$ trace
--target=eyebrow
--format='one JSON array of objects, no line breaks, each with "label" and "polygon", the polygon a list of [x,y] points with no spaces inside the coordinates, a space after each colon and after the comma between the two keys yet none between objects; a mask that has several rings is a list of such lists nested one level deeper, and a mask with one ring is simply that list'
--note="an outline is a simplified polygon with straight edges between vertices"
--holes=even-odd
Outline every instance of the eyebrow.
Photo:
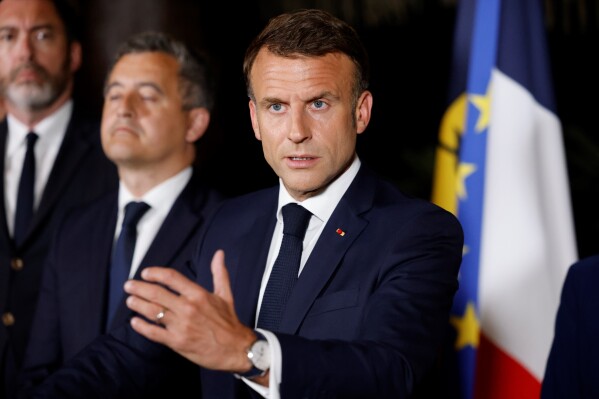
[{"label": "eyebrow", "polygon": [[[45,23],[41,24],[35,25],[26,30],[29,32],[46,29],[55,31],[60,29],[54,24],[50,23]],[[9,22],[4,25],[0,26],[0,31],[7,30],[20,30],[19,26],[15,25],[17,24],[12,24]]]},{"label": "eyebrow", "polygon": [[[164,95],[164,92],[161,87],[156,84],[156,83],[151,82],[147,82],[143,81],[145,82],[139,82],[134,84],[135,89],[139,89],[147,87],[151,88],[157,92],[162,95]],[[104,93],[106,93],[111,89],[115,87],[124,87],[124,84],[120,82],[118,80],[113,82],[105,86]]]},{"label": "eyebrow", "polygon": [[[304,103],[308,103],[316,101],[320,99],[338,99],[339,97],[338,95],[334,95],[331,91],[325,90],[303,101]],[[267,106],[273,104],[282,103],[286,103],[286,102],[276,97],[264,97],[259,103]]]}]

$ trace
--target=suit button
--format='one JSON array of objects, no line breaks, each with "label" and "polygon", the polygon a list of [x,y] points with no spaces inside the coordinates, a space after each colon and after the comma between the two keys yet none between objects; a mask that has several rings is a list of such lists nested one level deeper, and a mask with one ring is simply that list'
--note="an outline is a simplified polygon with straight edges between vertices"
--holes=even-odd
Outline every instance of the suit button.
[{"label": "suit button", "polygon": [[23,269],[24,265],[24,263],[22,259],[20,258],[15,258],[11,259],[11,268],[16,271],[20,271]]},{"label": "suit button", "polygon": [[12,313],[10,312],[6,312],[2,314],[2,323],[6,326],[11,326],[15,323],[15,319]]}]

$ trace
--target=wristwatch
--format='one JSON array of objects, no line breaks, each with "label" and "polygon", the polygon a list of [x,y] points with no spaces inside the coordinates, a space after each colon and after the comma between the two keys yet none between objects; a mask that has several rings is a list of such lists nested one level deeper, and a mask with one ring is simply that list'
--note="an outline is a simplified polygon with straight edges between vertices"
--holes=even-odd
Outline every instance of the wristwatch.
[{"label": "wristwatch", "polygon": [[247,356],[253,367],[248,371],[244,373],[237,373],[236,377],[252,378],[265,375],[269,369],[270,365],[270,353],[268,341],[266,340],[265,336],[257,331],[256,330],[257,340],[246,350]]}]

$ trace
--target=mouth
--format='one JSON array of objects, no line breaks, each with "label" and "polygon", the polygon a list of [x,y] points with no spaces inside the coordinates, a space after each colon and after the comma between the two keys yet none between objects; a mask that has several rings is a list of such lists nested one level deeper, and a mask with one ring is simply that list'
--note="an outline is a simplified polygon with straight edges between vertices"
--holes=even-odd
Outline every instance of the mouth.
[{"label": "mouth", "polygon": [[287,156],[287,166],[294,170],[298,170],[310,168],[314,167],[318,163],[318,158],[314,156],[302,155],[295,156]]},{"label": "mouth", "polygon": [[130,126],[120,125],[122,126],[116,126],[111,129],[112,135],[119,135],[123,134],[130,135],[135,135],[137,134],[136,129]]},{"label": "mouth", "polygon": [[35,65],[31,64],[26,64],[28,65],[23,65],[15,70],[13,73],[12,80],[19,83],[27,83],[40,81],[44,79],[45,75],[43,70],[39,67]]},{"label": "mouth", "polygon": [[312,157],[288,157],[293,161],[307,161],[313,159]]}]

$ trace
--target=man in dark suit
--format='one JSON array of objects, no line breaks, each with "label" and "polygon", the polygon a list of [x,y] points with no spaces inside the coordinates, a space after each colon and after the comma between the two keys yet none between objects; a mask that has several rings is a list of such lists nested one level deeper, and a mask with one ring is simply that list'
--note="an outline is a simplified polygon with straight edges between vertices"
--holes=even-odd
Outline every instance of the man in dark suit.
[{"label": "man in dark suit", "polygon": [[594,255],[578,261],[569,268],[562,290],[560,306],[557,313],[554,338],[548,360],[542,385],[541,399],[572,399],[595,398],[599,397],[599,292],[598,288],[599,278],[599,255]]},{"label": "man in dark suit", "polygon": [[196,152],[195,146],[208,127],[213,100],[210,78],[204,58],[195,57],[182,43],[162,33],[149,32],[134,36],[122,45],[107,79],[102,120],[102,143],[107,156],[116,164],[120,178],[120,189],[84,207],[73,209],[61,223],[50,251],[25,362],[24,380],[27,387],[40,381],[101,334],[127,321],[129,312],[124,302],[123,280],[117,288],[121,298],[113,316],[108,313],[110,290],[111,256],[115,245],[117,220],[123,220],[124,209],[130,201],[142,201],[151,206],[137,222],[137,239],[129,276],[137,279],[145,267],[155,265],[181,265],[190,260],[195,242],[193,238],[208,215],[220,200],[220,194],[204,186],[192,169]]},{"label": "man in dark suit", "polygon": [[[74,75],[81,63],[81,50],[76,27],[76,16],[65,2],[45,0],[5,0],[0,4],[0,93],[7,115],[0,123],[1,184],[0,221],[0,396],[10,397],[16,380],[16,373],[22,362],[30,330],[44,263],[54,229],[63,212],[72,206],[84,203],[116,188],[118,183],[116,169],[102,152],[97,121],[86,121],[72,99]],[[34,138],[31,174],[29,179],[21,179],[24,162],[27,157],[27,143],[30,136]],[[24,201],[18,192],[22,180],[29,182],[29,201]],[[19,207],[27,203],[30,207],[26,213],[20,212]],[[31,215],[22,220],[16,215]]]},{"label": "man in dark suit", "polygon": [[[141,280],[126,282],[127,305],[141,316],[132,318],[130,328],[123,328],[94,343],[46,381],[32,397],[143,397],[151,383],[161,379],[168,385],[169,348],[199,365],[204,398],[240,398],[260,395],[272,398],[407,398],[435,364],[456,286],[464,238],[460,225],[453,215],[426,201],[408,197],[363,165],[356,153],[356,139],[369,125],[373,99],[368,87],[368,59],[359,37],[349,25],[320,10],[306,10],[274,17],[247,49],[244,66],[249,96],[249,110],[255,136],[262,144],[265,158],[280,179],[280,185],[224,202],[205,226],[188,277],[172,268],[152,267],[144,269]],[[283,259],[295,261],[290,276],[281,276]],[[276,297],[287,281],[292,283],[286,295]],[[303,231],[293,231],[293,225],[301,225]],[[152,347],[151,341],[165,345]]]}]

